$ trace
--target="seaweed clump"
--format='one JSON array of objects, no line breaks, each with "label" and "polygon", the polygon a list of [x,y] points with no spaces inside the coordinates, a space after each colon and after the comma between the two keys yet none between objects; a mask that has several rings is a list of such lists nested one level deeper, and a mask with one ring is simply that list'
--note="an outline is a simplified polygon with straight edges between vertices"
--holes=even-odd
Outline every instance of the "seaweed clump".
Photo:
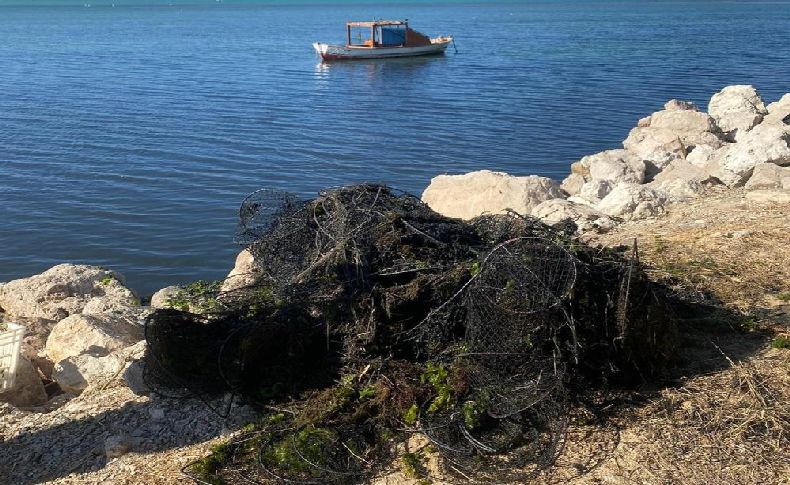
[{"label": "seaweed clump", "polygon": [[[186,470],[206,482],[246,482],[348,483],[365,481],[399,459],[412,476],[438,474],[472,481],[523,481],[553,461],[567,424],[568,406],[575,393],[593,384],[636,382],[662,370],[671,360],[677,333],[666,296],[641,271],[635,247],[614,250],[586,246],[567,233],[514,213],[485,216],[467,222],[440,216],[416,198],[379,185],[361,185],[324,191],[310,201],[266,189],[252,194],[242,203],[237,240],[252,254],[256,268],[245,285],[203,285],[207,292],[193,296],[200,305],[185,301],[176,309],[155,311],[146,321],[147,375],[151,386],[164,392],[181,387],[200,397],[232,392],[261,409],[262,420],[216,454]],[[431,470],[398,447],[413,435],[426,437],[439,460]]]}]

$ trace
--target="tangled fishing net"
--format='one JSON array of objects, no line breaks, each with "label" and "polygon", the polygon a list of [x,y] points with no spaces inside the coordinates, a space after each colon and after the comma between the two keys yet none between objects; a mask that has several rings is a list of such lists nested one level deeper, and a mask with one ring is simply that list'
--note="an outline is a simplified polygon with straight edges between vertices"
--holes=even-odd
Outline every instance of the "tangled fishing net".
[{"label": "tangled fishing net", "polygon": [[[256,268],[236,281],[187,287],[169,309],[158,310],[146,322],[148,384],[163,393],[210,397],[229,392],[260,408],[262,420],[211,456],[185,469],[196,480],[211,483],[358,483],[380,475],[396,462],[405,474],[418,478],[441,475],[445,481],[512,483],[527,480],[555,459],[567,421],[569,402],[580,385],[635,380],[661,369],[671,356],[675,334],[664,297],[641,273],[635,247],[619,251],[588,247],[566,233],[513,213],[480,217],[469,222],[442,217],[413,196],[378,185],[361,185],[324,191],[314,200],[302,200],[283,192],[264,190],[251,194],[241,205],[237,240],[252,254]],[[417,453],[403,448],[416,435],[428,443]]]}]

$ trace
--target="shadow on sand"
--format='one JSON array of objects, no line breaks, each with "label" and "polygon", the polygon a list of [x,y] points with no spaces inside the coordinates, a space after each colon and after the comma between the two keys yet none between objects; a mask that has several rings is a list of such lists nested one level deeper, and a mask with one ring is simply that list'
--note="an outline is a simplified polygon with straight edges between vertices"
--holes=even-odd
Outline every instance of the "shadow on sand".
[{"label": "shadow on sand", "polygon": [[0,483],[20,485],[39,483],[67,476],[72,473],[82,473],[101,469],[107,464],[106,443],[111,443],[113,439],[119,439],[121,448],[128,446],[128,451],[139,453],[159,452],[203,442],[240,427],[253,417],[249,412],[234,412],[234,416],[226,420],[213,413],[204,402],[194,399],[167,399],[154,396],[145,402],[127,402],[122,407],[79,419],[62,422],[45,429],[22,433],[12,438],[7,438],[0,443]]}]

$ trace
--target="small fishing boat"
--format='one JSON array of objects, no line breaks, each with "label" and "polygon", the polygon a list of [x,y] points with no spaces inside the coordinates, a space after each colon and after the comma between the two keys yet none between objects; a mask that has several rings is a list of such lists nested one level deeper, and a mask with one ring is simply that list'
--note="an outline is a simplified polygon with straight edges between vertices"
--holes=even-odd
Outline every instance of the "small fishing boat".
[{"label": "small fishing boat", "polygon": [[410,28],[407,20],[379,20],[366,22],[347,22],[347,41],[345,45],[317,43],[312,44],[323,60],[366,59],[373,59],[418,56],[443,53],[453,41],[453,37],[449,36],[430,38]]}]

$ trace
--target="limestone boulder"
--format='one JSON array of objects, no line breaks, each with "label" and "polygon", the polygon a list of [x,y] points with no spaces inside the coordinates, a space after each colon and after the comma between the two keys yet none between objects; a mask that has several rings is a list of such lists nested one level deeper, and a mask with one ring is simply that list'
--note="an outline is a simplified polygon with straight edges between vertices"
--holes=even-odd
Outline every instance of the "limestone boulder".
[{"label": "limestone boulder", "polygon": [[644,162],[637,156],[623,149],[605,151],[587,156],[571,165],[571,174],[561,183],[561,188],[567,193],[595,203],[608,193],[610,187],[619,183],[644,183],[646,167]]},{"label": "limestone boulder", "polygon": [[230,292],[253,285],[261,277],[261,268],[257,263],[253,255],[248,249],[243,249],[237,256],[234,267],[224,280],[220,289],[221,294]]},{"label": "limestone boulder", "polygon": [[114,381],[126,385],[136,392],[143,386],[142,368],[139,369],[140,373],[136,376],[136,369],[131,368],[137,364],[141,364],[145,348],[145,342],[141,341],[136,344],[106,355],[101,352],[94,352],[90,351],[76,356],[71,356],[55,364],[52,377],[64,391],[74,394],[79,394],[91,387],[107,386]]},{"label": "limestone boulder", "polygon": [[623,143],[625,148],[642,158],[648,166],[647,175],[648,181],[674,159],[683,159],[698,146],[706,146],[716,149],[724,144],[721,132],[712,117],[705,113],[697,111],[693,104],[672,99],[665,107],[667,109],[651,114],[649,126],[635,127]]},{"label": "limestone boulder", "polygon": [[556,182],[546,177],[534,176],[513,176],[505,173],[483,170],[460,175],[441,175],[433,178],[430,184],[422,194],[422,200],[435,211],[449,217],[469,219],[485,214],[499,214],[511,210],[521,214],[529,214],[534,207],[544,201],[556,198],[564,198],[564,194]]},{"label": "limestone boulder", "polygon": [[132,345],[143,339],[143,329],[136,314],[113,313],[100,315],[90,314],[79,314],[70,316],[57,323],[53,328],[47,340],[44,353],[52,362],[59,362],[69,357],[77,356],[86,353],[100,354],[105,355],[116,350]]},{"label": "limestone boulder", "polygon": [[590,180],[595,181],[605,181],[611,184],[626,183],[642,183],[645,179],[645,164],[641,158],[625,150],[616,149],[618,150],[609,150],[585,157],[579,162],[587,165],[589,169]]},{"label": "limestone boulder", "polygon": [[771,163],[760,163],[755,166],[752,174],[745,185],[746,189],[752,190],[761,189],[781,189],[790,190],[790,166],[784,167]]},{"label": "limestone boulder", "polygon": [[576,203],[562,199],[552,199],[541,203],[532,209],[532,216],[540,219],[547,224],[554,225],[562,223],[569,220],[576,224],[578,233],[594,230],[600,232],[604,232],[613,228],[617,224],[612,218],[588,205]]},{"label": "limestone boulder", "polygon": [[741,136],[737,143],[729,144],[715,151],[710,157],[707,168],[711,174],[730,187],[736,187],[744,185],[757,165],[763,163],[771,163],[782,166],[790,165],[790,127],[776,124],[760,124]]},{"label": "limestone boulder", "polygon": [[132,290],[124,286],[124,277],[116,272],[95,266],[68,264],[60,264],[38,275],[12,281],[0,286],[0,309],[12,317],[43,318],[53,320],[59,320],[73,314],[81,313],[91,300],[101,297],[103,306],[139,305],[139,300]]},{"label": "limestone boulder", "polygon": [[[561,190],[567,194],[572,196],[578,193],[587,181],[584,174],[578,173],[573,173],[573,166],[577,164],[572,164],[571,169],[572,173],[565,178],[562,182],[560,186]],[[589,170],[585,168],[587,175],[589,175]]]},{"label": "limestone boulder", "polygon": [[665,194],[667,198],[667,202],[678,202],[696,198],[703,194],[709,185],[693,179],[685,179],[677,178],[658,183],[654,181],[648,184],[649,187],[660,191]]},{"label": "limestone boulder", "polygon": [[[693,102],[674,99],[671,99],[664,104],[664,111],[692,111],[696,112],[700,110],[698,108]],[[653,117],[652,115],[639,119],[636,127],[648,127],[652,125]]]},{"label": "limestone boulder", "polygon": [[103,296],[90,299],[85,305],[81,313],[86,313],[98,314],[110,312],[126,311],[133,308],[139,307],[139,299],[120,299],[113,296]]},{"label": "limestone boulder", "polygon": [[219,303],[226,294],[219,293],[220,283],[216,282],[197,281],[185,286],[172,286],[164,288],[153,295],[151,302],[151,309],[169,308],[187,312],[202,314],[217,309]]},{"label": "limestone boulder", "polygon": [[714,177],[704,168],[693,164],[686,160],[679,159],[672,162],[660,173],[656,177],[648,186],[666,193],[670,201],[682,201],[697,197],[711,186],[720,184],[719,180]]},{"label": "limestone boulder", "polygon": [[691,163],[687,160],[677,160],[669,164],[664,171],[656,176],[654,181],[659,183],[674,179],[684,179],[688,180],[692,179],[699,180],[706,180],[710,178],[710,174],[700,167]]},{"label": "limestone boulder", "polygon": [[696,147],[686,156],[685,160],[696,167],[703,168],[708,166],[713,155],[718,149],[707,145],[700,145]]},{"label": "limestone boulder", "polygon": [[88,386],[88,380],[95,381],[98,377],[103,375],[105,370],[109,372],[118,371],[120,363],[114,354],[110,354],[105,356],[101,356],[94,354],[87,353],[76,356],[72,356],[62,360],[54,365],[52,377],[58,384],[63,391],[73,394],[79,394],[85,390]]},{"label": "limestone boulder", "polygon": [[181,287],[173,285],[174,286],[168,286],[159,290],[152,295],[150,303],[150,307],[156,309],[172,308],[171,301],[177,298],[182,289]]},{"label": "limestone boulder", "polygon": [[595,207],[599,211],[612,217],[618,217],[627,220],[641,219],[660,215],[665,212],[665,205],[668,201],[668,195],[662,190],[653,188],[646,185],[628,184],[619,184],[599,203]]},{"label": "limestone boulder", "polygon": [[693,146],[706,143],[711,144],[720,143],[718,137],[714,134],[720,131],[714,120],[710,115],[702,112],[691,110],[664,110],[654,113],[651,117],[651,123],[650,127],[654,129],[665,129],[670,131],[679,138],[688,146]]},{"label": "limestone boulder", "polygon": [[595,204],[605,197],[613,188],[616,184],[613,182],[606,180],[592,180],[584,184],[578,194],[574,198],[582,199],[582,204]]},{"label": "limestone boulder", "polygon": [[665,103],[664,108],[665,111],[699,111],[698,107],[692,102],[675,99],[671,99]]},{"label": "limestone boulder", "polygon": [[686,158],[688,149],[679,136],[669,129],[649,127],[634,127],[623,143],[624,148],[644,161],[646,165],[646,178],[650,180],[673,160]]},{"label": "limestone boulder", "polygon": [[89,387],[108,382],[122,370],[124,362],[117,354],[113,353],[106,355],[91,353],[87,353],[76,356],[71,356],[56,363],[53,370],[52,377],[64,391],[74,394],[79,394]]},{"label": "limestone boulder", "polygon": [[764,116],[763,123],[772,124],[779,124],[790,125],[790,93],[786,93],[781,99],[766,106],[766,110],[768,114]]},{"label": "limestone boulder", "polygon": [[48,397],[41,379],[35,365],[25,357],[20,356],[17,366],[16,375],[13,387],[0,393],[0,402],[6,402],[17,407],[29,407],[41,405],[47,401]]},{"label": "limestone boulder", "polygon": [[750,130],[759,124],[767,113],[764,103],[754,87],[750,85],[735,85],[726,87],[712,96],[708,106],[708,112],[715,120],[721,130],[733,134],[737,132],[743,133]]},{"label": "limestone boulder", "polygon": [[144,375],[144,357],[147,345],[145,341],[141,341],[136,344],[125,348],[119,351],[118,355],[124,359],[124,366],[120,375],[124,385],[137,394],[147,394],[150,390],[145,382]]}]

